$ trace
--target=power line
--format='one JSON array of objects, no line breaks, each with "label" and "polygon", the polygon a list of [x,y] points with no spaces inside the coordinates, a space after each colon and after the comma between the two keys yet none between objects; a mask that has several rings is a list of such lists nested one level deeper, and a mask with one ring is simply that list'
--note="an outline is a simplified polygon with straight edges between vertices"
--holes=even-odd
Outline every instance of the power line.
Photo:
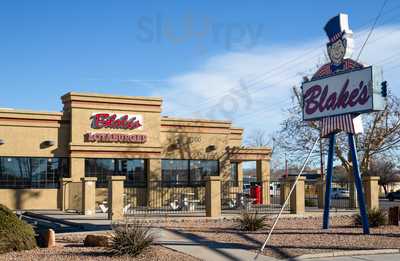
[{"label": "power line", "polygon": [[[300,59],[310,58],[306,56],[306,55],[319,51],[318,49],[319,47],[323,47],[325,45],[322,45],[318,47],[312,47],[308,49],[306,53],[299,56],[287,62],[284,62],[268,72],[260,74],[259,76],[254,78],[252,83],[248,86],[253,86],[257,83],[261,82],[266,79],[265,77],[275,71]],[[211,98],[209,98],[205,101],[197,105],[203,107],[202,105],[208,104],[215,100],[222,98],[224,95],[220,96],[216,96]],[[378,21],[375,17],[375,19],[371,19],[369,20],[357,29],[357,30],[361,30],[366,25],[370,24],[370,21],[374,21],[373,26],[375,27]],[[384,13],[386,15],[400,8],[400,5],[395,7]],[[359,35],[354,38],[356,39],[360,37],[362,36],[360,35],[359,37]],[[195,110],[197,111],[192,111],[194,112],[198,112],[202,110]],[[384,22],[387,22],[393,19],[389,19]],[[393,17],[397,19],[397,16]],[[382,11],[381,14],[382,16]]]},{"label": "power line", "polygon": [[388,0],[384,0],[384,1],[378,14],[372,26],[370,31],[369,32],[365,41],[362,46],[358,55],[356,61],[358,61],[363,50],[376,25],[378,21],[382,14],[384,8]]}]

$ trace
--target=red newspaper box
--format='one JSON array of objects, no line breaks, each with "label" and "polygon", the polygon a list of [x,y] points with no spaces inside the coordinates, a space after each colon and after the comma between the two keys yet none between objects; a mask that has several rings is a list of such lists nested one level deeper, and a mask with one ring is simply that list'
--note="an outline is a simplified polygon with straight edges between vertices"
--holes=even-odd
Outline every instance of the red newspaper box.
[{"label": "red newspaper box", "polygon": [[262,187],[260,185],[256,184],[254,185],[252,185],[250,189],[250,197],[254,200],[253,203],[254,204],[262,204]]}]

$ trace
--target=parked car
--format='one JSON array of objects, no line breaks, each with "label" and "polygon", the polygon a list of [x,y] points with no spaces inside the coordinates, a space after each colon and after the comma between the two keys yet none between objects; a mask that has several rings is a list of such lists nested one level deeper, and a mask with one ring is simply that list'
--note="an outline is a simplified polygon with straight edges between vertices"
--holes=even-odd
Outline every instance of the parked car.
[{"label": "parked car", "polygon": [[332,192],[331,197],[334,199],[341,199],[350,198],[350,194],[349,190],[342,188],[332,188]]},{"label": "parked car", "polygon": [[388,193],[386,196],[386,198],[390,200],[390,201],[394,201],[396,199],[400,199],[400,190],[396,190],[398,191]]}]

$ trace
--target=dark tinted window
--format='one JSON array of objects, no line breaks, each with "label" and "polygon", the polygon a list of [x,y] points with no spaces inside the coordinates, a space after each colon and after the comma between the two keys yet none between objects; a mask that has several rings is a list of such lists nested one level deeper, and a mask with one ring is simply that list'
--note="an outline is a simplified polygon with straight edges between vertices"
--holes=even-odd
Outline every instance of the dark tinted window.
[{"label": "dark tinted window", "polygon": [[189,182],[189,161],[187,160],[162,160],[162,179],[163,185],[167,186],[170,185],[187,185]]},{"label": "dark tinted window", "polygon": [[204,181],[206,176],[218,176],[219,174],[219,166],[218,161],[214,160],[191,160],[190,163],[190,179],[191,183],[203,182]]},{"label": "dark tinted window", "polygon": [[164,186],[172,186],[179,185],[177,186],[192,185],[204,185],[204,178],[207,176],[219,176],[219,162],[216,160],[177,160],[163,159],[162,162],[162,181]]},{"label": "dark tinted window", "polygon": [[234,186],[238,186],[238,163],[234,162],[235,163],[231,163],[230,182],[233,187]]},{"label": "dark tinted window", "polygon": [[85,177],[97,177],[96,187],[101,188],[106,188],[108,185],[107,176],[126,176],[125,187],[146,187],[147,181],[146,160],[140,159],[85,159]]},{"label": "dark tinted window", "polygon": [[58,188],[60,177],[69,177],[68,158],[41,158],[19,157],[0,157],[0,186],[4,188]]}]

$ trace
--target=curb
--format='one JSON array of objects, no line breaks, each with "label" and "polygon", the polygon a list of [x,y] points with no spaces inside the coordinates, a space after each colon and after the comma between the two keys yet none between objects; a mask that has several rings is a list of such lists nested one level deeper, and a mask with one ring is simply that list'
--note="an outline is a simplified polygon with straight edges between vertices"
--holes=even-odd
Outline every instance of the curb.
[{"label": "curb", "polygon": [[365,255],[386,254],[398,254],[400,253],[400,249],[376,249],[372,250],[358,250],[340,251],[336,251],[323,253],[313,254],[307,254],[292,258],[288,259],[291,260],[296,260],[309,259],[318,258],[333,257],[348,256]]}]

